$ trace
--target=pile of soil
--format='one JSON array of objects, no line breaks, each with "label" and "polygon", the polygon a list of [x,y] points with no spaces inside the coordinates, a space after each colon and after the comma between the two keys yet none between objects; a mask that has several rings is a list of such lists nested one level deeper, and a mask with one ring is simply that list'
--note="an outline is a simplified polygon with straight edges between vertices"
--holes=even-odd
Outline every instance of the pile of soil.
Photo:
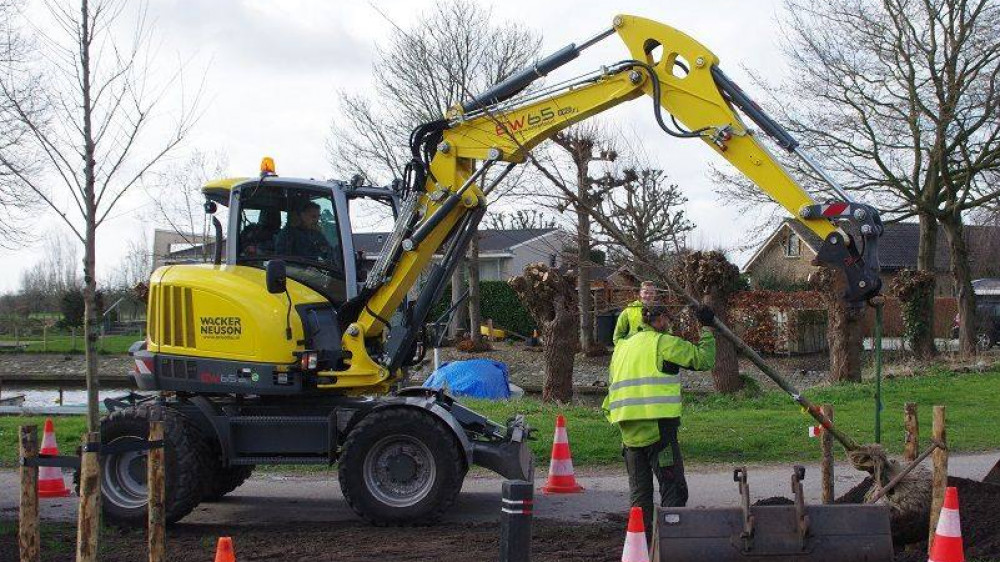
[{"label": "pile of soil", "polygon": [[[949,477],[949,486],[958,487],[960,521],[966,559],[992,560],[1000,559],[1000,486],[961,478]],[[927,540],[908,546],[907,551],[897,555],[896,562],[924,562],[927,558]]]},{"label": "pile of soil", "polygon": [[[203,562],[213,559],[218,536],[233,536],[238,561],[365,562],[376,559],[382,562],[458,560],[498,560],[500,526],[492,522],[449,527],[445,526],[398,528],[378,528],[359,522],[324,524],[317,523],[263,527],[178,524],[167,531],[167,558],[172,562]],[[573,524],[537,519],[533,523],[532,562],[616,562],[620,560],[625,531],[624,525],[607,523]],[[146,556],[145,531],[105,529],[101,534],[100,559],[104,562],[133,562]],[[42,536],[42,561],[49,562],[72,560],[75,549],[75,527],[71,524],[43,525]],[[16,525],[5,525],[0,534],[0,560],[18,560]]]}]

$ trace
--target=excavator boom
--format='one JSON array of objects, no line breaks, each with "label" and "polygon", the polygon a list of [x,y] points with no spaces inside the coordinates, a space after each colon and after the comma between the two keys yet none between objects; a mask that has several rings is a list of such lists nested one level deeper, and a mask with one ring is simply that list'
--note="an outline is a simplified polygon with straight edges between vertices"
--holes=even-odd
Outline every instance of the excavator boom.
[{"label": "excavator boom", "polygon": [[[403,195],[404,206],[363,296],[364,308],[343,336],[343,343],[351,358],[348,371],[329,372],[331,382],[320,386],[353,388],[387,384],[413,346],[419,330],[461,256],[485,209],[488,193],[500,179],[494,178],[483,188],[479,187],[496,163],[507,162],[507,168],[525,161],[530,150],[556,133],[622,103],[647,95],[653,97],[654,116],[660,128],[675,138],[699,140],[741,172],[824,241],[817,260],[844,272],[848,281],[845,300],[858,307],[880,292],[877,241],[883,230],[876,208],[853,201],[834,179],[825,173],[786,130],[773,120],[720,69],[718,57],[699,42],[672,27],[641,17],[618,15],[611,28],[578,45],[571,44],[450,110],[446,118],[417,127],[411,138],[412,158]],[[631,57],[556,88],[529,90],[532,82],[576,58],[582,50],[617,32]],[[801,159],[827,181],[841,199],[818,204],[764,145],[757,132],[743,121],[743,114],[780,147]],[[418,277],[440,252],[444,257],[431,267],[421,294],[402,325],[390,328],[382,360],[374,361],[367,352],[371,340],[382,335],[387,326],[384,320],[399,306]],[[672,120],[673,126],[666,124],[664,113]]]}]

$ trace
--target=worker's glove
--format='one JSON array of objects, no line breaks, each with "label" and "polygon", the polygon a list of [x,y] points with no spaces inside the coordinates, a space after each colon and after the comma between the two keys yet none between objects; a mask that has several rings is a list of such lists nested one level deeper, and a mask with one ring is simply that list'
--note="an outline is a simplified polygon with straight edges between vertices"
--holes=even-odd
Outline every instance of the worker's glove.
[{"label": "worker's glove", "polygon": [[693,311],[699,323],[703,326],[709,327],[713,325],[715,317],[715,314],[711,307],[704,305],[699,305],[694,307],[693,306]]}]

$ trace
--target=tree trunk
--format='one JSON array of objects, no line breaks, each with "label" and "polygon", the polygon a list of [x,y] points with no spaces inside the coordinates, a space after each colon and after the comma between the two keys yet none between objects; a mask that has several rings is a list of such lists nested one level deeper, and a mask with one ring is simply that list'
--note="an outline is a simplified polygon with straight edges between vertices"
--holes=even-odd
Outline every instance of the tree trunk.
[{"label": "tree trunk", "polygon": [[[467,306],[458,305],[454,311],[450,323],[450,337],[454,342],[468,328],[469,324]],[[451,303],[453,306],[465,291],[466,285],[463,278],[463,270],[465,266],[463,258],[456,267],[451,279]]]},{"label": "tree trunk", "polygon": [[[593,301],[590,289],[590,217],[585,209],[578,205],[576,209],[577,221],[577,252],[578,256],[577,281],[578,302],[580,311],[580,349],[585,353],[595,346],[593,314]],[[588,201],[587,161],[578,162],[577,195],[581,201]]]},{"label": "tree trunk", "polygon": [[468,272],[469,292],[468,305],[470,324],[470,337],[476,349],[484,342],[480,332],[481,320],[480,304],[479,247],[479,237],[478,232],[473,235],[469,245],[468,256]]},{"label": "tree trunk", "polygon": [[99,386],[96,350],[98,315],[97,304],[96,261],[96,239],[97,205],[95,193],[96,178],[95,145],[92,126],[92,115],[93,107],[91,98],[90,49],[93,31],[90,27],[88,0],[81,2],[81,91],[83,100],[84,180],[85,231],[84,242],[85,247],[84,256],[84,342],[86,365],[87,407],[87,423],[88,433],[95,433],[99,431],[99,419],[98,396]]},{"label": "tree trunk", "polygon": [[950,270],[955,284],[958,302],[959,324],[959,349],[961,354],[965,356],[971,356],[977,353],[977,339],[978,333],[977,326],[975,296],[971,282],[971,270],[969,262],[969,250],[967,242],[964,237],[964,228],[961,216],[953,215],[940,220],[948,239],[951,258]]},{"label": "tree trunk", "polygon": [[841,270],[831,270],[832,281],[830,290],[824,292],[828,313],[828,336],[830,367],[829,381],[834,382],[860,382],[862,377],[861,354],[863,343],[862,311],[847,306],[844,300],[840,297],[846,289],[846,279]]},{"label": "tree trunk", "polygon": [[[917,269],[934,274],[936,266],[935,259],[937,240],[937,223],[935,217],[921,214],[919,224],[918,265]],[[914,355],[919,358],[926,359],[933,357],[936,353],[934,341],[934,290],[927,297],[926,302],[919,309],[924,316],[920,321],[931,328],[918,336],[912,341]]]},{"label": "tree trunk", "polygon": [[564,296],[555,296],[555,315],[553,319],[542,324],[542,334],[545,341],[543,354],[545,363],[544,370],[544,382],[542,398],[544,402],[570,403],[573,397],[573,373],[575,357],[573,350],[578,331],[577,316],[566,304]]},{"label": "tree trunk", "polygon": [[[714,386],[716,391],[722,393],[736,393],[744,388],[744,380],[740,377],[737,350],[731,341],[725,338],[716,338],[716,352],[715,365],[712,370]],[[707,294],[703,299],[703,303],[710,306],[722,322],[729,325],[729,310],[728,299],[721,295],[715,294]]]}]

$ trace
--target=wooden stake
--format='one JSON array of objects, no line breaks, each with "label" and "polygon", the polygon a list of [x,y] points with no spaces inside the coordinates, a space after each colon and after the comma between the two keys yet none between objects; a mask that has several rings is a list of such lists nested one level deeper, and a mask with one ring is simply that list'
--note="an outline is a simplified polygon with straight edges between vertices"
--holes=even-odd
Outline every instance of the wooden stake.
[{"label": "wooden stake", "polygon": [[930,549],[937,525],[938,520],[944,501],[945,492],[948,482],[948,455],[945,424],[946,418],[945,406],[934,406],[933,414],[932,437],[943,445],[938,447],[932,455],[933,467],[932,483],[933,481],[928,547]]},{"label": "wooden stake", "polygon": [[[164,452],[163,448],[151,448],[148,453],[147,467],[148,507],[148,538],[149,562],[162,562],[166,560],[165,553],[165,509]],[[150,442],[162,441],[164,436],[163,421],[151,420],[149,424],[149,434],[148,438]]]},{"label": "wooden stake", "polygon": [[[38,499],[38,468],[22,466],[20,470],[20,484],[21,488],[19,520],[19,534],[20,562],[40,562],[39,504]],[[20,456],[25,459],[38,457],[38,438],[37,425],[20,426]]]},{"label": "wooden stake", "polygon": [[917,457],[919,448],[919,430],[917,404],[913,402],[907,402],[904,406],[904,425],[905,433],[904,452],[903,459],[906,461],[912,461]]},{"label": "wooden stake", "polygon": [[494,323],[492,318],[488,318],[490,319],[487,319],[488,331],[489,333],[487,341],[495,341],[494,338]]},{"label": "wooden stake", "polygon": [[[834,466],[833,443],[833,436],[828,432],[824,431],[821,436],[822,458],[821,476],[822,478],[822,500],[824,504],[830,504],[834,503]],[[832,421],[834,416],[834,409],[831,403],[822,405],[822,413]]]},{"label": "wooden stake", "polygon": [[[78,520],[77,555],[77,562],[96,562],[99,534],[100,512],[100,494],[99,457],[97,452],[82,451],[81,456],[80,481],[80,494]],[[96,432],[82,435],[84,446],[89,442],[99,442],[100,434]]]}]

